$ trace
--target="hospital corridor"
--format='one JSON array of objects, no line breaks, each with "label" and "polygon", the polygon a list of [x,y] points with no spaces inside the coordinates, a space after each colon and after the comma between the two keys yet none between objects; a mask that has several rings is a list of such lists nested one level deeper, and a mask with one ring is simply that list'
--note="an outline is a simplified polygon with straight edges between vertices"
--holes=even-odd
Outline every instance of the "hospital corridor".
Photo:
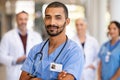
[{"label": "hospital corridor", "polygon": [[[83,80],[120,80],[120,49],[119,51],[120,45],[120,0],[0,0],[0,80],[17,80],[20,76],[22,72],[24,75],[24,69],[29,72],[30,70],[30,75],[26,75],[33,78],[39,78],[42,80],[46,77],[42,76],[42,71],[40,74],[41,69],[47,69],[43,73],[44,75],[48,71],[51,75],[46,76],[50,77],[45,79],[52,80],[56,77],[58,80],[61,74],[67,75],[64,78],[70,73],[70,79],[72,75],[73,79],[78,80],[78,79]],[[73,72],[73,74],[66,70],[66,69],[71,67],[63,66],[64,61],[62,61],[66,58],[68,60],[65,60],[66,62],[70,60],[73,64],[79,55],[75,58],[75,55],[71,55],[72,56],[74,56],[74,59],[68,59],[69,56],[65,56],[69,54],[64,55],[61,54],[67,52],[69,51],[63,51],[70,49],[71,53],[72,54],[72,49],[75,45],[79,45],[77,46],[80,50],[76,49],[74,52],[78,53],[79,51],[83,55],[84,65],[81,61],[82,67],[77,69],[81,70],[79,76]],[[50,44],[50,40],[54,39],[64,31],[66,36],[66,41],[62,47],[60,45],[51,49]],[[58,61],[60,64],[56,63],[52,63],[52,61],[45,61],[54,59],[55,56],[57,56],[53,62],[57,62],[57,59],[62,56],[60,55],[64,56],[61,58],[61,62]],[[70,46],[67,45],[69,41],[73,41],[74,45]],[[61,6],[64,9],[63,13],[59,13],[60,11]],[[35,53],[35,61],[32,57],[34,54],[31,53]],[[42,61],[37,63],[38,57],[40,57],[39,61]],[[49,64],[50,68],[50,72],[47,68]],[[41,46],[39,48],[35,47],[39,45]],[[82,60],[82,57],[81,57],[77,60]],[[73,68],[77,68],[76,67],[75,63]],[[43,58],[48,56],[48,59]],[[34,75],[30,76],[32,72]],[[56,70],[56,65],[57,67],[58,70]],[[26,67],[26,65],[29,66],[30,67]],[[51,10],[49,13],[49,9]],[[53,54],[55,55],[53,58]],[[68,65],[71,63],[64,65]],[[57,73],[54,71],[58,71]],[[49,53],[46,55],[44,54]],[[57,34],[52,34],[55,33]]]}]

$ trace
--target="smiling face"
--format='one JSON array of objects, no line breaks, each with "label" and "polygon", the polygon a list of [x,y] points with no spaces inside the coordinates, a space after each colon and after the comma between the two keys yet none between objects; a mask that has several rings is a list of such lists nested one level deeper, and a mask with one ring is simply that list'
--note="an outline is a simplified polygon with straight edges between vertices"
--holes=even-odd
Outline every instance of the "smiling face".
[{"label": "smiling face", "polygon": [[27,29],[27,24],[28,18],[28,14],[24,13],[21,13],[16,16],[17,25],[20,31],[21,30],[22,31]]},{"label": "smiling face", "polygon": [[119,36],[120,30],[119,29],[115,23],[111,23],[108,29],[110,31],[108,33],[112,39],[120,37]]},{"label": "smiling face", "polygon": [[85,35],[86,33],[87,26],[85,22],[83,22],[85,21],[81,19],[77,19],[75,22],[77,33],[79,35]]},{"label": "smiling face", "polygon": [[69,19],[68,18],[66,19],[65,13],[63,8],[61,7],[56,7],[58,8],[52,7],[48,8],[45,10],[45,17],[44,21],[45,23],[45,27],[47,31],[47,33],[51,36],[56,36],[63,32],[64,32],[65,29],[64,29],[67,24],[69,23]]}]

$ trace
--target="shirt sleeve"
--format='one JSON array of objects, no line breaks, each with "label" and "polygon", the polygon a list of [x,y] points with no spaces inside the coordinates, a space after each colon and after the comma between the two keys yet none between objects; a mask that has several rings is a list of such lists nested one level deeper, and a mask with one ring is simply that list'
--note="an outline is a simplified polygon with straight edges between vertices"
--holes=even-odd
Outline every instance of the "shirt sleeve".
[{"label": "shirt sleeve", "polygon": [[106,46],[102,45],[99,51],[98,56],[100,59],[101,59],[103,51],[103,48]]},{"label": "shirt sleeve", "polygon": [[75,80],[80,80],[80,78],[82,71],[84,63],[84,56],[80,48],[76,47],[68,51],[69,54],[66,60],[65,61],[65,65],[63,66],[63,70],[70,74],[72,74],[75,78]]},{"label": "shirt sleeve", "polygon": [[34,72],[34,68],[33,63],[34,65],[34,59],[36,52],[36,46],[32,48],[29,53],[28,56],[25,61],[21,69],[22,70],[31,74]]},{"label": "shirt sleeve", "polygon": [[8,43],[10,43],[9,40],[10,37],[8,37],[10,36],[5,34],[2,39],[0,45],[0,63],[1,63],[7,66],[11,66],[12,64],[13,59],[14,61],[14,57],[10,56],[9,53],[9,48],[12,46]]},{"label": "shirt sleeve", "polygon": [[98,40],[95,40],[93,46],[94,44],[93,50],[94,48],[94,59],[93,63],[92,63],[95,68],[97,68],[99,57],[98,59],[99,49],[99,45],[97,41]]}]

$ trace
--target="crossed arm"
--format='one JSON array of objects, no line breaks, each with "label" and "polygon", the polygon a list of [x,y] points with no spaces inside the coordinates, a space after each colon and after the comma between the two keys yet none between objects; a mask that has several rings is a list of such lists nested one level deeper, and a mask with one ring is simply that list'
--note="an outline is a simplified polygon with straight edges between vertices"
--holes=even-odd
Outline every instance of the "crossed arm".
[{"label": "crossed arm", "polygon": [[42,79],[31,77],[33,76],[28,75],[28,73],[24,71],[22,71],[21,75],[19,80],[42,80]]},{"label": "crossed arm", "polygon": [[[61,71],[63,72],[59,73],[58,78],[58,80],[74,80],[74,76],[71,74],[64,72],[66,71]],[[43,80],[39,78],[30,77],[32,76],[28,75],[28,73],[24,71],[22,71],[21,75],[19,80]]]}]

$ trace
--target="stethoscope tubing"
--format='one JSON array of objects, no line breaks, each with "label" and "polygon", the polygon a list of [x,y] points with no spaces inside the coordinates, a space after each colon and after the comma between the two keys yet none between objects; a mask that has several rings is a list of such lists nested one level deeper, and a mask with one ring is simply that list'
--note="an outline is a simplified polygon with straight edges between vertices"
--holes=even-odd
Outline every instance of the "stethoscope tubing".
[{"label": "stethoscope tubing", "polygon": [[[31,74],[29,74],[33,77],[37,77],[35,76],[37,71],[39,67],[40,61],[41,63],[43,56],[43,52],[42,54],[43,49],[48,41],[50,40],[48,38],[42,47],[40,51],[35,54],[33,62],[31,69],[30,68]],[[41,54],[40,59],[41,60],[37,63],[37,67],[33,73],[32,74],[32,69],[35,63],[36,57],[37,59],[38,54]],[[57,56],[54,60],[55,63],[57,59],[58,58],[65,47],[67,43],[68,39],[67,35],[66,37],[66,41],[62,48]]]}]

